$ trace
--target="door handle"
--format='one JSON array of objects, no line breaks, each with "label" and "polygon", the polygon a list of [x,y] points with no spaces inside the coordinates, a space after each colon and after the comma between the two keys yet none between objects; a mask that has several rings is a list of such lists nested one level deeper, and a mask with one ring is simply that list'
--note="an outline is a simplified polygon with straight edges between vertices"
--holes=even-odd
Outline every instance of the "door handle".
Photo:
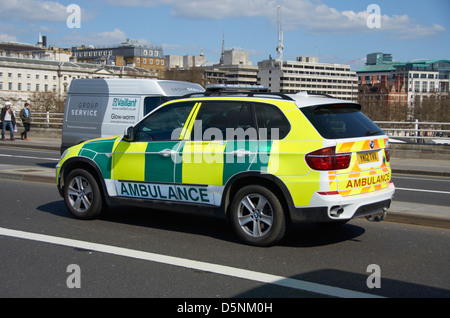
[{"label": "door handle", "polygon": [[241,158],[246,156],[250,156],[252,153],[251,151],[243,149],[238,149],[238,150],[231,152],[231,154],[239,158]]},{"label": "door handle", "polygon": [[176,155],[177,152],[175,150],[169,149],[165,149],[159,152],[160,157],[161,156],[164,157],[168,158],[166,157],[171,157],[172,155]]}]

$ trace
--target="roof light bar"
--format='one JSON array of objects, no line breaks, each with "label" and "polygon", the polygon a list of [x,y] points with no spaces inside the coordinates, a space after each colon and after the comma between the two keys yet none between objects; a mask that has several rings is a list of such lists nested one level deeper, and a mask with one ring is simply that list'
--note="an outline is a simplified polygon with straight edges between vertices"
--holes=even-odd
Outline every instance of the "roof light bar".
[{"label": "roof light bar", "polygon": [[211,85],[206,85],[206,90],[209,91],[238,91],[240,90],[249,91],[268,92],[268,87],[263,85],[255,85],[235,84],[209,84]]}]

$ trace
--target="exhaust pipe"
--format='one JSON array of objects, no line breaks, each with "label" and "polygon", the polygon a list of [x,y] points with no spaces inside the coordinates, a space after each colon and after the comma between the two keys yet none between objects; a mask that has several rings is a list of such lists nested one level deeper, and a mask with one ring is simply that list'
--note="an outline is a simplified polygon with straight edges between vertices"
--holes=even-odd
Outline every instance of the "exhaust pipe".
[{"label": "exhaust pipe", "polygon": [[344,209],[340,206],[333,206],[330,210],[330,215],[334,217],[339,217],[344,211]]},{"label": "exhaust pipe", "polygon": [[370,215],[366,216],[366,219],[371,222],[380,222],[386,219],[387,212],[387,208],[383,207],[382,210],[382,214],[381,216],[379,215],[374,216]]}]

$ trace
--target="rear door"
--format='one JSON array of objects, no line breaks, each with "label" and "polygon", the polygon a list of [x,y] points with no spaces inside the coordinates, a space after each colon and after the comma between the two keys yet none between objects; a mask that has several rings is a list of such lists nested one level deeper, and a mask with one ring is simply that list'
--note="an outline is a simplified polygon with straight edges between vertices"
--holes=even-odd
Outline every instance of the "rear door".
[{"label": "rear door", "polygon": [[362,139],[355,141],[348,141],[338,140],[336,148],[336,153],[351,153],[352,157],[349,168],[345,170],[336,170],[337,189],[341,195],[345,196],[366,193],[383,189],[387,187],[388,183],[391,179],[391,171],[389,161],[388,138],[371,138],[369,139]]},{"label": "rear door", "polygon": [[247,171],[256,158],[258,147],[258,139],[254,116],[251,104],[241,101],[217,101],[209,100],[201,103],[193,124],[186,132],[183,147],[179,149],[179,157],[183,158],[181,163],[176,165],[175,176],[177,184],[184,185],[196,185],[205,188],[214,202],[208,202],[216,205],[220,204],[221,191],[228,180],[233,176],[238,173]]},{"label": "rear door", "polygon": [[317,130],[324,138],[329,139],[328,144],[335,142],[336,150],[336,154],[351,154],[351,159],[349,167],[343,170],[329,171],[328,176],[330,183],[330,191],[338,191],[341,195],[346,196],[367,193],[383,189],[387,187],[391,179],[391,174],[389,152],[388,138],[381,129],[361,112],[358,104],[343,103],[302,108],[301,110]]}]

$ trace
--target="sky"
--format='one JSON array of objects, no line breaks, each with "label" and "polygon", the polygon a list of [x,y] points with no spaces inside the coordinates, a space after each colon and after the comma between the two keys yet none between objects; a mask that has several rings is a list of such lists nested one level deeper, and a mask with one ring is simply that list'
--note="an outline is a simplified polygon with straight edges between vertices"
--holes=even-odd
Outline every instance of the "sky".
[{"label": "sky", "polygon": [[143,44],[163,47],[164,55],[205,55],[208,64],[219,63],[224,35],[226,50],[234,49],[247,51],[254,66],[260,61],[277,56],[276,48],[278,44],[277,6],[281,6],[281,26],[283,30],[283,59],[291,61],[300,56],[317,56],[320,62],[329,63],[349,64],[353,70],[363,65],[367,54],[376,52],[391,53],[395,61],[408,61],[420,59],[450,59],[450,0],[368,0],[151,0],[0,0],[0,42],[13,42],[37,44],[39,32],[47,37],[47,44],[61,47],[117,45],[129,39],[137,40]]}]

